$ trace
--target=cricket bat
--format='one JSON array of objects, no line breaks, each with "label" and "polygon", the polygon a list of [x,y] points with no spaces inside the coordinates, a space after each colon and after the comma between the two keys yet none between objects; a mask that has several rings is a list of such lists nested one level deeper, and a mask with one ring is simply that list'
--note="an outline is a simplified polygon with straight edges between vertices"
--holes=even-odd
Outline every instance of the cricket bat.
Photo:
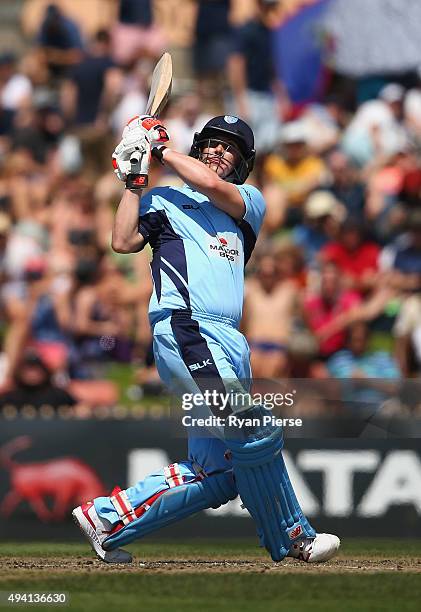
[{"label": "cricket bat", "polygon": [[[156,65],[152,75],[150,92],[145,111],[145,114],[157,117],[166,105],[171,92],[172,82],[172,60],[171,55],[167,52],[165,52]],[[135,152],[131,155],[130,162],[132,165],[138,163],[140,158],[140,154]]]}]

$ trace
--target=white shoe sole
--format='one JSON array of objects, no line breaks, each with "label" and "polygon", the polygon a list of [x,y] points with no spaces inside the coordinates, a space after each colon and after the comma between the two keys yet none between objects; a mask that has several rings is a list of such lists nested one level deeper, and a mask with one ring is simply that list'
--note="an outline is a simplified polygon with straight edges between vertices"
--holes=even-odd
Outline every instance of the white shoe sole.
[{"label": "white shoe sole", "polygon": [[72,512],[72,516],[75,523],[77,525],[84,536],[90,543],[92,549],[100,560],[106,563],[132,563],[132,555],[124,550],[118,549],[111,551],[105,551],[102,547],[97,534],[85,516],[81,508],[77,507]]}]

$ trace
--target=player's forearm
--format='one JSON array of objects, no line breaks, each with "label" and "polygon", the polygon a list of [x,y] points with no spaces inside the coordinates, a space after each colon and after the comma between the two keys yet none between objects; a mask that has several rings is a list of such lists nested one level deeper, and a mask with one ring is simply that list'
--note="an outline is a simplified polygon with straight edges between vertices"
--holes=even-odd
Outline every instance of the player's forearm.
[{"label": "player's forearm", "polygon": [[121,253],[130,253],[139,251],[142,247],[144,243],[143,237],[139,232],[138,226],[139,220],[139,195],[127,189],[124,192],[118,207],[114,220],[112,232],[112,247],[114,251]]},{"label": "player's forearm", "polygon": [[245,208],[244,202],[240,193],[235,186],[219,178],[217,174],[200,161],[196,159],[167,148],[164,152],[163,156],[165,165],[169,166],[177,175],[193,189],[207,196],[216,207],[225,212],[236,219],[240,219],[244,216]]}]

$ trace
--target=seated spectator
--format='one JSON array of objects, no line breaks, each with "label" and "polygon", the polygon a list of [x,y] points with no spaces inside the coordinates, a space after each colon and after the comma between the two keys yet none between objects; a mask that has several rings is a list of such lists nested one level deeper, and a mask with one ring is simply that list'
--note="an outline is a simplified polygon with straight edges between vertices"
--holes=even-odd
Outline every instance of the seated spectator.
[{"label": "seated spectator", "polygon": [[311,293],[303,300],[303,316],[309,328],[313,332],[319,343],[319,358],[325,360],[333,354],[344,347],[346,336],[345,328],[347,321],[344,315],[361,303],[361,297],[357,292],[344,288],[342,280],[341,272],[335,263],[331,262],[323,265],[321,273],[320,286],[320,291],[316,293]]},{"label": "seated spectator", "polygon": [[288,264],[288,255],[282,258],[283,270],[279,265],[281,258],[276,259],[273,254],[269,253],[262,256],[258,263],[256,274],[246,281],[246,287],[243,322],[244,329],[250,344],[252,369],[255,377],[281,377],[286,375],[288,368],[287,346],[291,333],[294,314],[296,307],[299,289],[296,281],[290,277],[294,274],[292,256]]},{"label": "seated spectator", "polygon": [[30,349],[24,353],[18,365],[15,369],[13,376],[13,388],[10,390],[0,395],[0,406],[12,405],[20,410],[25,406],[32,406],[39,409],[43,406],[50,406],[56,409],[63,406],[70,407],[74,406],[78,403],[75,398],[65,390],[55,385],[52,380],[51,371],[36,351]]},{"label": "seated spectator", "polygon": [[67,288],[62,285],[63,280],[56,276],[53,270],[47,266],[46,258],[30,258],[25,265],[23,278],[21,282],[8,283],[5,288],[4,295],[5,302],[9,308],[13,307],[18,312],[25,312],[26,330],[25,339],[32,346],[36,348],[37,352],[51,371],[65,371],[67,364],[68,350],[69,346],[66,334],[62,327],[59,310],[61,293]]},{"label": "seated spectator", "polygon": [[349,216],[363,221],[364,217],[365,199],[365,186],[360,176],[357,168],[346,154],[339,150],[335,150],[327,156],[327,164],[330,177],[326,185],[327,187],[339,201],[343,203]]},{"label": "seated spectator", "polygon": [[333,355],[326,363],[329,375],[335,378],[352,380],[353,384],[343,382],[343,398],[346,402],[350,402],[350,408],[356,412],[362,413],[366,416],[372,415],[389,396],[397,390],[396,381],[402,377],[397,362],[389,353],[379,350],[373,351],[369,349],[369,328],[363,321],[352,325],[349,330],[345,349]]},{"label": "seated spectator", "polygon": [[277,206],[282,212],[282,218],[280,222],[292,226],[301,221],[303,216],[302,207],[309,193],[320,186],[326,179],[326,168],[321,158],[312,154],[307,147],[307,137],[305,127],[301,122],[297,121],[285,125],[282,130],[281,139],[283,154],[275,153],[268,156],[264,164],[263,170],[265,179],[269,184],[275,185],[277,189],[271,193],[271,199],[268,203],[268,207]]},{"label": "seated spectator", "polygon": [[380,251],[379,246],[375,243],[366,239],[363,226],[357,221],[352,219],[348,219],[343,222],[340,232],[340,237],[335,241],[329,243],[320,251],[320,257],[322,262],[332,262],[336,264],[349,287],[364,292],[372,287],[376,279],[376,274],[378,267],[378,259]]},{"label": "seated spectator", "polygon": [[25,279],[27,283],[27,293],[26,297],[29,319],[29,341],[36,349],[51,370],[56,371],[66,372],[68,363],[69,341],[66,331],[63,327],[61,314],[62,296],[67,290],[70,279],[56,275],[54,270],[49,266],[45,260],[34,260],[28,262],[25,271]]},{"label": "seated spectator", "polygon": [[55,192],[51,202],[50,219],[50,242],[52,250],[65,254],[71,254],[73,261],[77,262],[78,258],[94,256],[97,250],[97,234],[98,230],[96,220],[98,212],[95,206],[95,202],[92,188],[89,182],[80,177],[72,177],[72,180],[63,181],[59,189]]},{"label": "seated spectator", "polygon": [[59,109],[51,105],[49,101],[41,99],[39,103],[32,108],[25,110],[24,114],[18,114],[15,118],[11,142],[13,150],[32,157],[33,161],[38,164],[52,163],[53,156],[57,149],[64,127],[64,122]]},{"label": "seated spectator", "polygon": [[360,105],[345,132],[343,137],[342,146],[347,154],[362,166],[383,156],[388,156],[396,150],[396,146],[406,134],[401,123],[403,109],[402,105],[405,91],[401,85],[394,83],[389,83],[380,91],[378,99],[365,102]]},{"label": "seated spectator", "polygon": [[341,101],[337,97],[329,96],[323,100],[323,103],[311,103],[305,108],[300,116],[300,120],[305,124],[308,136],[308,144],[312,151],[319,154],[322,154],[330,150],[337,145],[340,135],[341,122],[344,120],[346,112]]},{"label": "seated spectator", "polygon": [[113,261],[109,257],[104,257],[90,273],[86,284],[81,286],[74,299],[74,309],[72,327],[75,338],[75,353],[73,357],[74,376],[83,378],[90,370],[89,366],[112,360],[126,362],[130,361],[132,344],[129,335],[133,318],[130,309],[126,308],[125,294],[127,286],[123,276]]},{"label": "seated spectator", "polygon": [[329,242],[337,238],[340,224],[345,214],[344,208],[330,192],[319,190],[312,193],[307,199],[304,206],[304,216],[303,223],[293,228],[292,235],[294,243],[301,247],[303,251],[307,265],[311,266],[315,263],[316,257],[322,248]]},{"label": "seated spectator", "polygon": [[405,210],[399,202],[399,198],[403,191],[405,183],[405,177],[412,174],[413,170],[417,168],[418,161],[415,152],[408,142],[402,142],[402,145],[397,148],[396,153],[392,155],[382,164],[377,168],[373,169],[367,183],[366,217],[372,225],[373,231],[379,242],[384,243],[396,234],[405,218]]},{"label": "seated spectator", "polygon": [[49,69],[53,77],[60,77],[64,75],[69,67],[81,60],[83,45],[80,32],[77,25],[73,20],[66,16],[56,4],[51,4],[46,7],[45,16],[36,39],[39,46],[45,55]]}]

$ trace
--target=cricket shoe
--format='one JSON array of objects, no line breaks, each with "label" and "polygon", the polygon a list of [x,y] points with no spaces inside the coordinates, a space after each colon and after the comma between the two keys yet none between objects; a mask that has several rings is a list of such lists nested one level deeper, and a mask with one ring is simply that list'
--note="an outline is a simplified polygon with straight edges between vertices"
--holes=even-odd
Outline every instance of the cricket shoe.
[{"label": "cricket shoe", "polygon": [[295,543],[291,548],[287,556],[309,563],[318,563],[327,561],[334,557],[338,550],[340,545],[340,540],[336,535],[322,533],[321,534],[317,534],[315,538],[306,538]]},{"label": "cricket shoe", "polygon": [[74,521],[80,529],[89,542],[93,550],[99,559],[107,563],[132,563],[132,555],[121,549],[117,549],[110,551],[105,551],[102,547],[102,542],[110,535],[111,526],[109,522],[101,519],[97,513],[93,502],[88,502],[76,508],[72,512],[72,516]]}]

